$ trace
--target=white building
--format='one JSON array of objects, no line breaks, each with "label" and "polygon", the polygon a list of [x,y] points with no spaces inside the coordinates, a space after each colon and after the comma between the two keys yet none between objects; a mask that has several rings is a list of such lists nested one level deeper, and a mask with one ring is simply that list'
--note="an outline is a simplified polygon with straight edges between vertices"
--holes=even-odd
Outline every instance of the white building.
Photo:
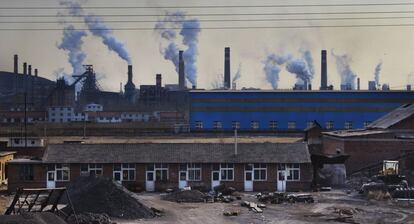
[{"label": "white building", "polygon": [[99,104],[92,103],[90,104],[85,105],[83,111],[86,112],[94,112],[103,111],[103,105]]},{"label": "white building", "polygon": [[85,113],[75,113],[75,112],[73,107],[49,107],[48,110],[48,121],[54,123],[65,123],[70,122],[83,121],[88,120],[88,115]]}]

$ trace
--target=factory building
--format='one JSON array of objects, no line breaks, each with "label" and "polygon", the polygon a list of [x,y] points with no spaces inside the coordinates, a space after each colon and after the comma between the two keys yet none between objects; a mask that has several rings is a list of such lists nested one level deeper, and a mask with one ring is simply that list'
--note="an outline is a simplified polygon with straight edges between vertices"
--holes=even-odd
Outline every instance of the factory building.
[{"label": "factory building", "polygon": [[414,92],[410,91],[308,91],[227,91],[220,90],[208,91],[191,90],[189,94],[189,123],[192,131],[231,131],[235,128],[244,131],[294,131],[303,130],[313,125],[314,121],[318,122],[324,129],[342,129],[363,128],[375,120],[403,104],[414,102]]}]

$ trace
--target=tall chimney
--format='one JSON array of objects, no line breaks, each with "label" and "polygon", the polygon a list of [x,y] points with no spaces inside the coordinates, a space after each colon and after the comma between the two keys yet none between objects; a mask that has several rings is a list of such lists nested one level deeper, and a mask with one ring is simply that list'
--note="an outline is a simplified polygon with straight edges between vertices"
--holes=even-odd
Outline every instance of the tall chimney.
[{"label": "tall chimney", "polygon": [[38,69],[34,69],[34,73],[35,77],[38,77]]},{"label": "tall chimney", "polygon": [[225,89],[229,89],[231,88],[230,73],[230,48],[228,47],[226,47],[225,50],[224,68],[224,87]]},{"label": "tall chimney", "polygon": [[133,77],[132,66],[133,65],[128,65],[128,81],[126,82],[132,82]]},{"label": "tall chimney", "polygon": [[162,85],[162,75],[160,74],[156,74],[156,87],[160,89]]},{"label": "tall chimney", "polygon": [[16,53],[14,56],[14,73],[17,74],[18,74],[18,56]]},{"label": "tall chimney", "polygon": [[27,64],[25,61],[23,64],[23,74],[26,75],[27,75]]},{"label": "tall chimney", "polygon": [[179,51],[179,72],[178,70],[179,76],[179,89],[182,90],[186,89],[185,70],[185,64],[183,58],[183,51]]},{"label": "tall chimney", "polygon": [[326,50],[322,50],[321,53],[321,85],[320,89],[323,90],[327,90],[327,54]]},{"label": "tall chimney", "polygon": [[28,75],[31,76],[32,74],[32,66],[30,65],[28,65]]},{"label": "tall chimney", "polygon": [[357,90],[360,90],[360,79],[358,76],[357,81]]}]

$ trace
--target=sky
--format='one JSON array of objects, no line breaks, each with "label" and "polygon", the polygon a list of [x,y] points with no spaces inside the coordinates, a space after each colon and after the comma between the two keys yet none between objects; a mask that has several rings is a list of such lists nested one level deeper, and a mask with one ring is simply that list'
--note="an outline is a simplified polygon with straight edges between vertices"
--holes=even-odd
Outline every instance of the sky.
[{"label": "sky", "polygon": [[[180,10],[188,14],[196,14],[188,18],[199,19],[318,18],[323,17],[377,17],[396,16],[413,17],[401,19],[376,19],[368,20],[288,21],[200,22],[201,30],[198,40],[197,73],[197,87],[209,89],[224,72],[224,47],[231,47],[231,64],[232,76],[241,63],[241,77],[237,82],[237,87],[251,87],[271,90],[271,84],[266,81],[263,62],[268,54],[291,54],[296,58],[300,57],[300,49],[308,49],[313,56],[315,75],[312,81],[314,88],[320,86],[320,51],[325,48],[328,52],[328,83],[334,85],[337,90],[341,84],[334,57],[330,54],[333,49],[336,54],[348,54],[352,59],[350,66],[361,80],[361,88],[366,89],[369,80],[374,80],[374,70],[378,63],[383,62],[379,82],[389,84],[392,89],[403,89],[408,82],[414,83],[414,64],[414,26],[298,28],[246,29],[203,29],[203,27],[213,27],[240,26],[249,27],[268,26],[272,27],[293,26],[380,24],[414,24],[414,17],[414,13],[402,13],[339,15],[332,14],[326,15],[266,16],[257,14],[267,13],[318,12],[414,11],[414,5],[394,6],[308,7],[216,8],[185,8]],[[57,47],[62,39],[63,24],[12,24],[6,22],[15,21],[58,21],[58,18],[13,18],[6,15],[55,15],[63,9],[44,9],[44,7],[60,7],[57,0],[1,0],[0,8],[0,71],[13,71],[13,55],[18,53],[21,67],[21,63],[26,62],[39,69],[40,76],[55,80],[60,70],[72,74],[72,69],[68,61],[68,53]],[[155,75],[159,73],[163,75],[163,84],[177,83],[178,76],[172,63],[166,60],[160,52],[161,40],[158,33],[151,30],[114,30],[113,36],[124,44],[129,53],[134,70],[134,82],[136,86],[155,83]],[[119,91],[120,83],[125,84],[127,80],[127,63],[103,45],[100,39],[89,32],[81,48],[87,55],[84,63],[93,65],[103,90]],[[306,1],[302,0],[286,1],[262,0],[204,1],[182,0],[171,1],[163,0],[125,0],[121,1],[109,0],[78,1],[84,6],[155,6],[159,7],[174,6],[236,5],[331,4],[376,3],[389,3],[390,1],[373,0],[369,1],[342,0],[332,1]],[[147,14],[164,15],[166,11],[173,12],[177,9],[154,8],[100,9],[85,9],[86,13],[101,14]],[[103,17],[104,21],[117,20],[150,20],[154,22],[140,23],[106,23],[111,28],[140,27],[153,28],[157,20],[163,16],[143,17],[127,17]],[[292,87],[296,81],[295,75],[289,73],[282,65],[280,74],[279,89],[287,89]],[[256,15],[248,16],[198,16],[202,13],[250,13]],[[2,9],[2,7],[41,7],[41,9]],[[56,30],[21,31],[25,29],[39,29],[51,28]],[[72,24],[77,28],[86,28],[83,23]],[[21,29],[17,31],[3,30],[8,28]],[[185,46],[179,44],[185,51]]]}]

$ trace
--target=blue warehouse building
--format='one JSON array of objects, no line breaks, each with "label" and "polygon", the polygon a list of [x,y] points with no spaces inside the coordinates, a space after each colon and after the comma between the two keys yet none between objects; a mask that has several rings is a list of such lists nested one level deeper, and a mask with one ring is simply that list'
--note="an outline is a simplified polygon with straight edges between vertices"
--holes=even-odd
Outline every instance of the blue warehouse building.
[{"label": "blue warehouse building", "polygon": [[303,130],[312,125],[315,120],[324,128],[331,129],[339,129],[362,128],[382,116],[401,105],[414,102],[414,91],[332,91],[328,90],[312,91],[301,91],[287,90],[265,91],[259,90],[249,91],[213,90],[209,91],[199,90],[189,90],[190,109],[189,120],[191,130],[218,130],[229,131],[235,128],[248,131],[252,130],[263,131],[289,130],[296,131]]}]

